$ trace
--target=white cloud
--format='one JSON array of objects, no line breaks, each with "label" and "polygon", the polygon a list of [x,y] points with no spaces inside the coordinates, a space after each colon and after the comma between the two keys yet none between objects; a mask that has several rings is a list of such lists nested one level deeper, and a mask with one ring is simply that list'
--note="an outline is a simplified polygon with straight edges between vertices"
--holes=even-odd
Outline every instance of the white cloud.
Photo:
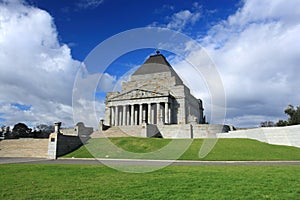
[{"label": "white cloud", "polygon": [[[239,126],[257,126],[259,121],[270,120],[274,121],[284,117],[283,110],[288,104],[299,105],[300,93],[299,65],[300,61],[300,37],[300,1],[293,1],[275,0],[271,1],[245,0],[236,13],[212,27],[204,38],[199,38],[200,43],[204,46],[218,67],[222,77],[227,97],[227,123]],[[57,120],[62,120],[66,126],[73,125],[71,104],[74,79],[78,68],[79,62],[72,59],[69,47],[59,43],[57,38],[58,34],[51,16],[46,12],[37,8],[26,6],[18,1],[1,1],[0,7],[0,119],[3,118],[5,124],[12,125],[20,121],[33,124],[40,123],[51,123]],[[195,3],[190,10],[182,10],[166,18],[167,23],[163,25],[157,25],[178,30],[182,30],[196,23],[201,18],[201,7]],[[198,88],[204,88],[205,84],[190,80],[201,79],[186,71],[180,66],[178,69],[197,97],[210,99],[205,89]],[[104,74],[103,86],[115,85],[117,89],[120,85],[116,78]],[[99,1],[79,1],[86,2],[86,8],[97,7],[104,1]],[[94,103],[89,99],[79,99],[83,107]],[[16,107],[15,103],[29,106],[29,110],[23,110]],[[112,88],[109,87],[99,89],[107,91]]]},{"label": "white cloud", "polygon": [[173,5],[165,4],[161,6],[162,7],[157,8],[154,10],[154,14],[160,14],[164,13],[164,12],[169,10],[173,11],[175,9]]},{"label": "white cloud", "polygon": [[[201,12],[202,7],[197,3],[194,3],[190,9],[181,10],[172,14],[171,16],[166,17],[166,23],[164,24],[158,22],[154,22],[149,26],[159,27],[163,27],[171,29],[178,31],[181,31],[186,28],[190,25],[194,25],[200,18],[202,13]],[[174,10],[174,6],[173,8],[172,6],[170,10]],[[162,10],[164,7],[163,5],[163,7]]]},{"label": "white cloud", "polygon": [[194,22],[197,22],[201,15],[200,12],[192,12],[189,10],[183,10],[176,13],[175,13],[171,16],[170,21],[166,26],[166,28],[173,29],[180,31],[186,27],[186,26],[190,24],[192,25],[196,23]]},{"label": "white cloud", "polygon": [[[243,5],[234,15],[212,27],[207,36],[199,40],[207,50],[218,67],[223,80],[227,96],[227,112],[228,122],[238,126],[257,126],[259,120],[272,120],[276,122],[279,118],[284,118],[283,109],[289,104],[299,105],[300,93],[300,81],[299,77],[300,71],[299,65],[300,61],[299,51],[300,53],[300,1],[286,1],[280,0],[270,1],[246,0]],[[244,122],[247,118],[248,123]]]},{"label": "white cloud", "polygon": [[99,101],[92,100],[85,98],[79,98],[81,99],[76,99],[76,104],[73,108],[74,114],[74,120],[78,122],[83,122],[86,126],[93,127],[95,128],[93,129],[97,129],[99,125],[99,121],[98,119],[99,115],[102,120],[103,117],[101,116],[105,116],[105,105],[103,100],[101,101],[97,100]]},{"label": "white cloud", "polygon": [[[9,1],[0,3],[0,57],[1,61],[0,66],[0,110],[1,116],[4,120],[3,124],[12,125],[21,121],[33,125],[40,123],[52,123],[57,120],[63,121],[64,126],[73,126],[71,101],[72,99],[72,91],[75,74],[78,68],[79,62],[72,59],[69,47],[63,44],[60,44],[57,38],[57,32],[51,16],[43,10],[25,5],[21,2],[17,1]],[[12,106],[13,103],[17,103],[30,106],[30,109],[24,110]]]},{"label": "white cloud", "polygon": [[[226,95],[227,111],[226,123],[244,127],[258,126],[263,121],[277,121],[286,117],[283,111],[288,104],[299,105],[300,93],[299,65],[300,61],[300,37],[300,2],[295,1],[289,2],[280,0],[270,1],[246,0],[236,12],[225,20],[219,22],[208,31],[206,36],[198,39],[200,43],[206,50],[216,65],[223,81]],[[182,61],[170,58],[174,68],[183,79],[186,85],[190,87],[195,96],[203,100],[206,115],[210,116],[210,110],[211,102],[210,92],[205,84],[205,80],[213,77],[203,77],[192,68],[189,64]],[[199,56],[201,50],[197,50],[187,44],[183,51],[188,52],[187,59],[195,61],[203,66],[207,66]]]},{"label": "white cloud", "polygon": [[96,8],[101,5],[104,1],[105,0],[79,0],[76,4],[77,7],[81,9],[92,9]]},{"label": "white cloud", "polygon": [[86,68],[86,66],[83,62],[80,69],[77,74],[76,79],[74,83],[73,94],[72,98],[73,118],[75,122],[83,122],[87,126],[91,126],[97,129],[99,123],[99,119],[103,119],[105,116],[105,93],[114,90],[117,81],[115,76],[112,76],[106,73],[100,74],[101,73],[90,74]]}]

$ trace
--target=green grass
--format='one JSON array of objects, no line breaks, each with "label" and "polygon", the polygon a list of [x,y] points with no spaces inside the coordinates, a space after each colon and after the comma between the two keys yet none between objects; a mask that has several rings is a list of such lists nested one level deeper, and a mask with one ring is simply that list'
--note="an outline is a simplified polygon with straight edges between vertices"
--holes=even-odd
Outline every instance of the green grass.
[{"label": "green grass", "polygon": [[[252,160],[300,160],[300,148],[276,145],[272,145],[249,139],[219,139],[212,151],[205,157],[201,159],[198,156],[199,151],[203,142],[203,139],[194,139],[187,150],[180,158],[182,160],[243,160],[247,161]],[[138,155],[130,155],[130,158],[148,158],[146,153],[158,150],[171,142],[171,139],[143,138],[135,138],[110,138],[110,141],[118,147],[127,151],[132,152],[141,153]],[[115,151],[108,146],[104,139],[99,138],[89,140],[88,144],[63,157],[88,158],[96,157],[101,158],[107,157],[112,158],[127,158],[128,154],[123,154],[121,150]],[[181,143],[185,143],[192,140],[176,140],[177,144],[176,149]],[[157,158],[154,155],[150,158]]]},{"label": "green grass", "polygon": [[99,138],[95,139],[90,139],[86,145],[81,147],[75,151],[69,154],[64,156],[65,157],[88,158],[98,157],[101,158],[106,157],[108,154],[110,158],[122,158],[127,155],[122,154],[121,150],[123,149],[129,152],[144,153],[152,152],[158,150],[168,144],[172,140],[166,140],[155,138],[145,138],[125,137],[121,137],[117,138],[109,138],[109,140],[115,145],[120,148],[116,150],[111,148],[110,144],[107,144],[106,139]]},{"label": "green grass", "polygon": [[154,172],[141,174],[132,174],[116,171],[101,165],[43,165],[21,164],[6,164],[0,166],[0,199],[106,199],[300,199],[300,170],[299,166],[172,166]]},{"label": "green grass", "polygon": [[[201,160],[209,160],[207,161],[216,160],[224,160],[231,161],[242,160],[246,161],[257,160],[300,160],[300,148],[292,147],[289,146],[273,145],[249,139],[219,139],[215,146],[209,154]],[[180,159],[195,160],[199,159],[198,156],[199,148],[201,147],[203,140],[194,140],[194,141],[188,150],[184,154]]]},{"label": "green grass", "polygon": [[124,138],[120,137],[122,138],[110,138],[111,141],[116,145],[123,148],[123,149],[128,151],[133,152],[145,153],[154,151],[159,149],[163,147],[169,143],[171,141],[169,140],[165,140],[157,138],[142,138],[130,137]]}]

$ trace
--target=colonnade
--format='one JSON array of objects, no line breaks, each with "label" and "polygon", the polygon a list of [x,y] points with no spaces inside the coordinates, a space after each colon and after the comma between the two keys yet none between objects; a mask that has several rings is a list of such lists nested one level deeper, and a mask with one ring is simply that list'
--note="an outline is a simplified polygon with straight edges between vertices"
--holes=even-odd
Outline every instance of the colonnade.
[{"label": "colonnade", "polygon": [[166,124],[170,124],[171,122],[171,110],[169,102],[159,102],[157,103],[151,103],[133,104],[123,105],[111,106],[109,107],[110,111],[110,125],[113,126],[123,126],[140,125],[145,122],[145,123],[152,124],[159,124],[161,123]]}]

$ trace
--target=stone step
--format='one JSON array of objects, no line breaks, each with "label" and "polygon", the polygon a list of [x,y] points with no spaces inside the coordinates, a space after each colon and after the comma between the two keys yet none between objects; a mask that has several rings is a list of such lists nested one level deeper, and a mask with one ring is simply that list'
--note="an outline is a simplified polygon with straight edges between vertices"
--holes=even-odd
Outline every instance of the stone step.
[{"label": "stone step", "polygon": [[117,127],[112,127],[104,131],[96,131],[92,133],[91,138],[95,138],[112,137],[127,137],[129,136]]},{"label": "stone step", "polygon": [[121,131],[123,132],[130,136],[139,137],[141,137],[142,126],[140,125],[134,125],[132,126],[119,126],[119,129],[123,130]]},{"label": "stone step", "polygon": [[37,139],[27,138],[25,139],[21,138],[23,139],[18,139],[4,140],[0,141],[0,157],[39,157],[46,158],[48,155],[48,139]]},{"label": "stone step", "polygon": [[95,131],[91,136],[91,138],[95,138],[110,137],[130,137],[132,136],[137,137],[141,137],[141,134],[142,126],[138,126],[138,125],[136,126],[115,126],[111,127],[108,129],[104,131]]}]

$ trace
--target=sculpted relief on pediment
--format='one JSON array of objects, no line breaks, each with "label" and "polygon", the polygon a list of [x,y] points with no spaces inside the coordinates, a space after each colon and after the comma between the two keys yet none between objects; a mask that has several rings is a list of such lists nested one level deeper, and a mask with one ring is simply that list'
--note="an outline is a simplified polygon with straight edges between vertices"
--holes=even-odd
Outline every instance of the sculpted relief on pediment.
[{"label": "sculpted relief on pediment", "polygon": [[129,92],[122,93],[110,99],[111,100],[120,100],[133,99],[144,98],[159,97],[169,95],[164,93],[158,92],[144,90],[136,89],[135,90],[127,91]]}]

